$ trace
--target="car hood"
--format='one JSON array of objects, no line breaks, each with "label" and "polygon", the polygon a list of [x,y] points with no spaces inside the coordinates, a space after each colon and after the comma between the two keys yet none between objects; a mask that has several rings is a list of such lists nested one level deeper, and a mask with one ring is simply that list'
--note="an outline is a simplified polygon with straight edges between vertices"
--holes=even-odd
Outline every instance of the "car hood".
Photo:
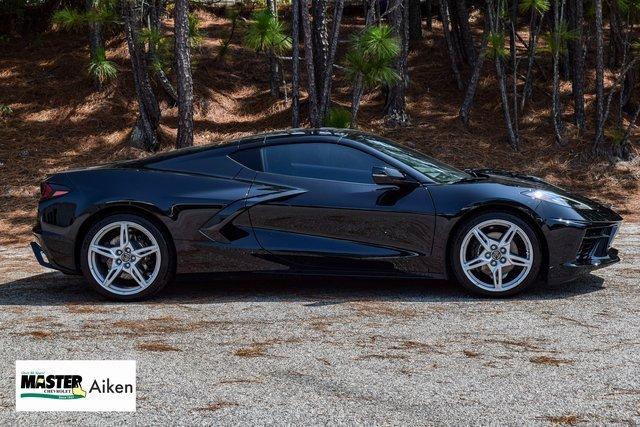
[{"label": "car hood", "polygon": [[[609,219],[616,218],[622,218],[609,207],[589,198],[573,193],[562,188],[549,183],[538,177],[509,171],[493,169],[473,169],[466,171],[471,174],[487,181],[505,185],[523,187],[523,189],[547,190],[572,199],[578,201],[591,208],[587,216],[594,220],[597,218],[605,218]],[[580,211],[583,216],[587,212],[574,206],[574,209]]]}]

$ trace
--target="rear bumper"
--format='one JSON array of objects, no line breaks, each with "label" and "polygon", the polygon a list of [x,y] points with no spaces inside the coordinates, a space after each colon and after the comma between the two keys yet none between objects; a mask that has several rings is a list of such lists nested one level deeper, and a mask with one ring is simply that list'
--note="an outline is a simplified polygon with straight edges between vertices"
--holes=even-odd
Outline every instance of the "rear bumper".
[{"label": "rear bumper", "polygon": [[44,267],[47,268],[58,270],[66,274],[78,275],[79,273],[73,269],[61,265],[55,261],[55,254],[52,255],[51,251],[47,247],[43,238],[42,232],[39,226],[36,225],[33,230],[34,241],[30,243],[31,248],[38,263]]}]

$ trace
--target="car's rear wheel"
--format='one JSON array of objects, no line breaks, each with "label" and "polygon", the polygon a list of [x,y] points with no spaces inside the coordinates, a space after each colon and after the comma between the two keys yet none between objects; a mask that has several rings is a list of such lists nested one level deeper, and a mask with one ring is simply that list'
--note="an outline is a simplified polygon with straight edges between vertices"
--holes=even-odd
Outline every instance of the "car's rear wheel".
[{"label": "car's rear wheel", "polygon": [[94,224],[85,236],[81,250],[81,264],[82,272],[92,288],[101,294],[116,300],[136,300],[151,296],[159,291],[171,280],[173,271],[173,256],[166,238],[156,225],[142,217],[130,214],[117,214],[105,218]]},{"label": "car's rear wheel", "polygon": [[517,216],[502,212],[489,212],[472,218],[459,228],[454,237],[451,253],[451,260],[456,278],[465,288],[475,293],[487,296],[502,296],[513,295],[522,291],[534,283],[537,278],[542,260],[539,239],[530,225]]}]

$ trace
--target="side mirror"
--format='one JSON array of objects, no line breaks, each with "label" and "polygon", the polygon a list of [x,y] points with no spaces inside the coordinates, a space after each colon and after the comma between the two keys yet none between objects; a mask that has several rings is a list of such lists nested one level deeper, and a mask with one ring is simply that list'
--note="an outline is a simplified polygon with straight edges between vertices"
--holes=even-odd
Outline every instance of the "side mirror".
[{"label": "side mirror", "polygon": [[373,180],[376,184],[383,185],[389,185],[402,186],[411,185],[415,183],[414,181],[409,178],[403,173],[397,169],[392,167],[388,167],[374,166],[372,169],[372,176]]}]

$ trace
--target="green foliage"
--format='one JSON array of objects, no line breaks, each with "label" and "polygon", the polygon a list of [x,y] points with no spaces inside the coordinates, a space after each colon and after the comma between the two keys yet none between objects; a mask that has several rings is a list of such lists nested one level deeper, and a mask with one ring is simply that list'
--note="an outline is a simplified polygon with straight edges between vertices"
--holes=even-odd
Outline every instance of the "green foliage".
[{"label": "green foliage", "polygon": [[398,81],[399,77],[393,67],[393,62],[400,51],[400,46],[399,39],[393,35],[392,30],[389,26],[385,25],[367,27],[364,31],[352,37],[350,44],[350,48],[346,54],[345,59],[345,65],[350,78],[355,79],[358,75],[362,75],[364,83],[368,87],[375,87],[381,85],[390,85]]},{"label": "green foliage", "polygon": [[272,51],[277,54],[281,54],[291,49],[291,39],[286,35],[283,24],[275,18],[271,12],[267,9],[257,11],[253,14],[252,19],[245,35],[245,44],[249,47],[257,51]]},{"label": "green foliage", "polygon": [[13,111],[10,106],[4,104],[0,104],[0,117],[5,117],[13,114]]},{"label": "green foliage", "polygon": [[201,45],[203,41],[204,36],[200,27],[200,21],[195,13],[191,13],[188,17],[189,31],[189,44],[191,48],[195,48]]},{"label": "green foliage", "polygon": [[66,7],[55,12],[52,18],[53,23],[65,30],[77,30],[83,27],[87,22],[87,18],[86,14],[80,11]]},{"label": "green foliage", "polygon": [[522,0],[519,7],[521,12],[527,12],[532,9],[541,15],[545,13],[549,10],[550,6],[550,0]]},{"label": "green foliage", "polygon": [[552,33],[547,32],[542,37],[546,44],[539,49],[543,52],[546,52],[554,55],[558,54],[563,55],[567,54],[567,43],[576,40],[578,37],[578,32],[569,28],[566,22],[561,22],[557,31]]},{"label": "green foliage", "polygon": [[340,107],[330,109],[326,118],[325,117],[324,126],[335,128],[349,128],[351,124],[351,115],[350,111],[344,108]]},{"label": "green foliage", "polygon": [[235,29],[239,22],[241,6],[234,5],[229,7],[225,8],[225,15],[231,22],[231,32],[224,31],[222,37],[223,41],[218,51],[218,58],[223,59],[225,58],[228,52],[232,39]]},{"label": "green foliage", "polygon": [[620,11],[623,15],[626,15],[627,13],[640,11],[640,0],[616,0],[616,2]]},{"label": "green foliage", "polygon": [[93,57],[92,57],[88,67],[88,71],[90,75],[96,78],[102,83],[107,81],[116,77],[117,73],[117,69],[114,63],[106,59],[106,53],[104,48],[100,48]]},{"label": "green foliage", "polygon": [[504,58],[508,55],[508,51],[505,47],[505,35],[502,33],[490,33],[488,37],[488,43],[487,48],[485,53],[485,57],[490,58]]}]

